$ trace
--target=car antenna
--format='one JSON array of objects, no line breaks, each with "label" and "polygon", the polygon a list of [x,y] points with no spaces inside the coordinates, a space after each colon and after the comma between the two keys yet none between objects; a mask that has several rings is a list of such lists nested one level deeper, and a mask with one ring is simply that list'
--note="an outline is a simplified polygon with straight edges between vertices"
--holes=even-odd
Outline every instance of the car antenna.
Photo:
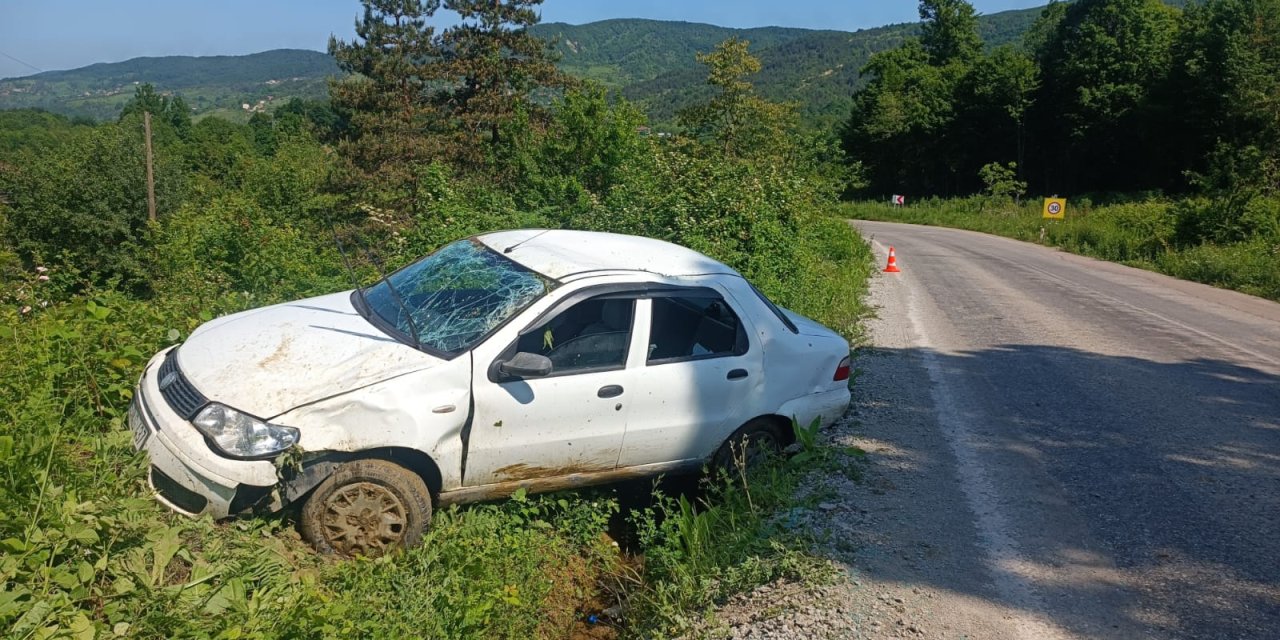
[{"label": "car antenna", "polygon": [[[372,313],[372,309],[356,276],[349,258],[337,233],[336,227],[331,221],[330,225],[332,234],[346,270],[351,280],[356,293],[366,308]],[[380,266],[375,260],[375,265],[378,269],[380,280],[385,284],[408,321],[415,348],[421,348],[421,344],[418,331],[407,306],[396,290],[391,284]],[[372,254],[366,251],[366,255],[372,258]]]},{"label": "car antenna", "polygon": [[550,229],[546,229],[528,238],[506,248],[503,252],[505,254],[509,254],[515,249],[524,244],[533,240],[550,231]]}]

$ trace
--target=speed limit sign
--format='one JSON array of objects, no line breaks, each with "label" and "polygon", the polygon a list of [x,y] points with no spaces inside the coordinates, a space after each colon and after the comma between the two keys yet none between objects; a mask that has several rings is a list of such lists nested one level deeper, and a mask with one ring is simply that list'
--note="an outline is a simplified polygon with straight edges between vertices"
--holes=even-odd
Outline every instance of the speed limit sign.
[{"label": "speed limit sign", "polygon": [[1064,198],[1044,198],[1043,218],[1050,219],[1061,219],[1065,218],[1066,202]]}]

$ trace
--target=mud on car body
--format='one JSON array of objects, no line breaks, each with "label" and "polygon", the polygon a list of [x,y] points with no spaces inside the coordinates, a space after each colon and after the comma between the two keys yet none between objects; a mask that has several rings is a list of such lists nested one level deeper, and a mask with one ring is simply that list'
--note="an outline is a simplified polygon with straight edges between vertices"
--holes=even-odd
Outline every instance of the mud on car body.
[{"label": "mud on car body", "polygon": [[652,239],[578,231],[521,230],[493,233],[457,241],[368,287],[229,315],[201,325],[183,344],[155,354],[144,370],[128,416],[136,446],[151,457],[150,481],[158,500],[180,513],[222,518],[253,509],[276,510],[299,503],[301,532],[320,551],[373,556],[392,546],[415,544],[436,506],[502,497],[522,488],[534,492],[604,483],[623,478],[696,469],[739,442],[765,448],[787,443],[790,420],[833,422],[848,406],[848,342],[820,324],[774,305],[733,269],[692,250]]}]

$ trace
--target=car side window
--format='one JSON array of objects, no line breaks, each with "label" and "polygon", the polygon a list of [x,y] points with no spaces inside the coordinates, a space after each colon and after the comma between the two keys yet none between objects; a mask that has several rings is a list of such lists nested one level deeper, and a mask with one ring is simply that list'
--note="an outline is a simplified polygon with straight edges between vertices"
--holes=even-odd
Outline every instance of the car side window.
[{"label": "car side window", "polygon": [[748,346],[746,333],[737,315],[722,298],[710,297],[657,297],[652,300],[652,318],[649,339],[647,364],[656,364],[685,360],[746,354]]},{"label": "car side window", "polygon": [[579,302],[536,329],[520,337],[516,347],[517,351],[544,355],[553,362],[552,375],[621,368],[625,366],[630,341],[635,305],[635,299],[595,298]]}]

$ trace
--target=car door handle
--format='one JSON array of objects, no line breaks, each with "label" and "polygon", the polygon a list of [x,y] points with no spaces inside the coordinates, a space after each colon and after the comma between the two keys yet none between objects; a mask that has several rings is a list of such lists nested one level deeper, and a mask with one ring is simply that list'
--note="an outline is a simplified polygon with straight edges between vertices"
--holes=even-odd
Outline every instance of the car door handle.
[{"label": "car door handle", "polygon": [[623,393],[624,390],[622,386],[616,385],[608,385],[600,388],[597,394],[599,398],[611,398],[619,396]]},{"label": "car door handle", "polygon": [[735,369],[730,371],[727,375],[727,379],[731,380],[735,380],[742,379],[748,377],[748,372],[744,369]]}]

